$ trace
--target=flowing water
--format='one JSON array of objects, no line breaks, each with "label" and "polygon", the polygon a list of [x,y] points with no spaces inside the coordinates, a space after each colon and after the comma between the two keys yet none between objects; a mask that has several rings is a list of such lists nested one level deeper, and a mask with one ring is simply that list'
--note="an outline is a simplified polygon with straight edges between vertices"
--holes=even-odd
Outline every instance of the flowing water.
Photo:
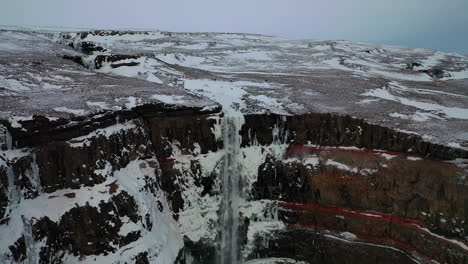
[{"label": "flowing water", "polygon": [[222,203],[221,208],[222,212],[221,225],[221,234],[219,264],[235,264],[239,263],[239,242],[238,237],[239,215],[239,201],[241,196],[239,187],[240,183],[240,175],[238,158],[241,142],[241,137],[239,133],[244,120],[242,116],[225,116],[222,120],[224,141],[224,164],[222,180]]}]

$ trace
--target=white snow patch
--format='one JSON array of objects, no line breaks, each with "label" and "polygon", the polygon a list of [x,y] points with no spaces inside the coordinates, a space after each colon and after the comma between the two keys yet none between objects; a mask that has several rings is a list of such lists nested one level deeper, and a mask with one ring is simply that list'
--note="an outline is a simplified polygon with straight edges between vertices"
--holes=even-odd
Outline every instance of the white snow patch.
[{"label": "white snow patch", "polygon": [[455,107],[448,107],[433,103],[421,102],[408,99],[404,97],[396,96],[390,93],[388,89],[382,88],[376,88],[378,89],[371,90],[364,93],[361,95],[375,97],[383,99],[397,102],[404,105],[412,106],[416,108],[428,111],[434,111],[444,115],[449,118],[468,119],[468,109]]},{"label": "white snow patch", "polygon": [[30,91],[30,88],[27,86],[23,85],[20,81],[13,79],[5,79],[4,77],[0,77],[0,88],[4,88],[11,91],[18,92],[26,91]]},{"label": "white snow patch", "polygon": [[267,83],[260,83],[244,81],[226,82],[228,81],[216,81],[204,79],[196,80],[191,80],[187,79],[184,83],[184,87],[191,92],[205,96],[221,104],[224,112],[231,116],[240,114],[241,110],[246,108],[246,106],[243,97],[248,95],[244,88],[251,87],[268,88],[271,86]]},{"label": "white snow patch", "polygon": [[167,95],[152,95],[151,98],[162,102],[166,104],[181,104],[185,102],[185,100],[181,99],[185,96]]},{"label": "white snow patch", "polygon": [[97,137],[101,136],[109,138],[110,136],[121,132],[124,131],[133,129],[137,129],[137,128],[136,124],[132,121],[128,121],[130,122],[123,123],[119,123],[105,128],[99,129],[96,130],[87,135],[71,139],[67,142],[70,146],[75,148],[87,146],[90,146],[91,142],[91,139]]},{"label": "white snow patch", "polygon": [[83,116],[87,114],[87,112],[85,110],[81,109],[72,109],[65,107],[56,107],[52,109],[58,112],[63,112],[71,114],[78,116]]}]

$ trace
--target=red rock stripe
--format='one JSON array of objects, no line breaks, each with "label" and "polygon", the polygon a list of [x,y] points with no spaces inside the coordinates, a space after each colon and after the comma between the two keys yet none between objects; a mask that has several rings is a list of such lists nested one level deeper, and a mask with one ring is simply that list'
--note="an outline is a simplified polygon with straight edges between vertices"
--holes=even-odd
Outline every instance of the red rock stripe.
[{"label": "red rock stripe", "polygon": [[[454,246],[468,253],[468,251],[457,244],[447,240],[439,237],[421,228],[426,228],[420,221],[416,220],[405,219],[395,215],[378,213],[372,212],[366,212],[350,210],[346,208],[339,207],[333,206],[326,206],[315,204],[296,203],[290,202],[277,201],[283,208],[292,209],[308,210],[315,211],[319,211],[342,215],[346,216],[360,218],[380,222],[384,222],[406,227],[415,231],[419,233],[424,234],[432,238],[437,240]],[[462,243],[468,246],[468,243],[464,242],[465,241],[456,240],[457,242]]]}]

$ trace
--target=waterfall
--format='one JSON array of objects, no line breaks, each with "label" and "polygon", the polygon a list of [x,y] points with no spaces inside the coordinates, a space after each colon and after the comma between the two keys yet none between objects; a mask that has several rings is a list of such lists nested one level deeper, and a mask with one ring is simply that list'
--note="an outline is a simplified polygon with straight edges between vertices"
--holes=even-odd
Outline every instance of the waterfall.
[{"label": "waterfall", "polygon": [[221,234],[219,264],[237,264],[239,261],[239,242],[238,238],[239,216],[239,201],[241,196],[240,189],[240,176],[238,158],[241,142],[240,130],[244,121],[243,115],[237,116],[226,116],[222,119],[222,123],[224,140],[224,165],[222,179],[221,229]]}]

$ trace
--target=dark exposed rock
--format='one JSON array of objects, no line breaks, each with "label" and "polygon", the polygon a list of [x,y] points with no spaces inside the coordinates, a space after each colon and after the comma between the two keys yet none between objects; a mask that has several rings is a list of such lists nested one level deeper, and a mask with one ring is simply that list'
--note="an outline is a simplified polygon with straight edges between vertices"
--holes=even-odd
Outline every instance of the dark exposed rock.
[{"label": "dark exposed rock", "polygon": [[33,226],[33,230],[36,240],[47,238],[47,246],[42,249],[41,254],[41,263],[49,263],[48,261],[54,259],[60,263],[56,253],[62,251],[69,250],[72,254],[80,256],[105,254],[116,250],[112,245],[124,246],[138,239],[140,235],[139,231],[130,233],[123,237],[118,234],[120,228],[123,224],[120,218],[125,216],[135,223],[141,221],[141,217],[137,213],[136,204],[133,198],[123,191],[106,203],[101,202],[98,208],[87,205],[73,208],[68,212],[63,215],[57,224],[46,217],[41,219]]},{"label": "dark exposed rock", "polygon": [[62,58],[68,60],[70,60],[82,66],[86,66],[85,65],[81,56],[64,55],[63,54]]},{"label": "dark exposed rock", "polygon": [[433,68],[432,69],[424,70],[420,70],[420,72],[426,73],[426,74],[435,79],[439,79],[451,77],[450,73],[447,72],[441,69]]},{"label": "dark exposed rock", "polygon": [[274,237],[268,241],[264,241],[261,237],[257,237],[255,242],[257,250],[249,257],[254,259],[256,258],[279,257],[293,259],[297,261],[306,261],[306,263],[315,264],[327,263],[336,264],[349,263],[347,264],[362,263],[374,264],[395,263],[410,264],[421,263],[407,254],[396,250],[366,243],[361,243],[343,242],[338,239],[334,239],[326,236],[326,233],[322,233],[308,229],[302,228],[291,228],[284,231],[279,231],[271,237]]},{"label": "dark exposed rock", "polygon": [[421,63],[415,62],[410,62],[412,63],[407,63],[405,68],[408,69],[412,70],[416,67],[421,67],[422,65]]},{"label": "dark exposed rock", "polygon": [[[4,220],[3,219],[5,216],[6,210],[9,202],[8,197],[8,186],[7,167],[0,167],[0,220]],[[1,225],[1,221],[0,221],[0,225]]]},{"label": "dark exposed rock", "polygon": [[92,54],[92,53],[97,51],[100,52],[106,51],[106,49],[102,47],[95,44],[95,43],[84,41],[82,41],[78,43],[79,45],[74,48],[86,54]]},{"label": "dark exposed rock", "polygon": [[148,255],[148,253],[147,252],[143,252],[139,254],[135,257],[134,261],[135,259],[135,264],[149,264]]},{"label": "dark exposed rock", "polygon": [[216,254],[214,245],[210,243],[206,243],[202,241],[196,242],[191,241],[188,237],[184,237],[184,249],[180,251],[175,264],[213,264],[217,263],[216,260]]},{"label": "dark exposed rock", "polygon": [[267,156],[266,160],[258,169],[258,178],[253,187],[253,198],[256,200],[266,199],[277,200],[281,200],[295,202],[309,202],[316,203],[319,199],[309,185],[307,178],[310,173],[310,168],[298,163],[285,164],[280,160],[276,160],[271,156]]},{"label": "dark exposed rock", "polygon": [[111,63],[111,67],[113,68],[117,68],[123,66],[135,66],[140,64],[138,62],[120,63],[115,63],[113,62],[118,62],[122,60],[133,59],[137,59],[138,57],[139,56],[127,55],[97,55],[94,61],[96,69],[100,69],[102,66],[104,62],[109,63]]},{"label": "dark exposed rock", "polygon": [[[407,134],[378,125],[370,124],[361,119],[356,119],[349,116],[340,116],[329,114],[322,114],[317,113],[311,114],[288,116],[281,116],[273,114],[267,115],[245,115],[245,124],[241,130],[242,140],[242,146],[251,145],[254,138],[262,145],[269,145],[275,140],[282,142],[298,145],[313,144],[325,146],[355,146],[360,148],[377,149],[382,149],[396,152],[417,154],[428,158],[437,159],[445,159],[468,158],[468,151],[452,148],[423,141],[422,137],[415,135]],[[279,127],[279,133],[276,139],[273,138],[273,128]]]},{"label": "dark exposed rock", "polygon": [[[107,163],[95,162],[99,160],[108,162],[115,169],[123,168],[132,160],[139,156],[151,156],[151,150],[146,147],[148,139],[143,128],[130,130],[124,130],[120,133],[111,135],[109,139],[104,136],[100,136],[84,139],[86,142],[78,142],[78,147],[72,147],[73,143],[61,142],[53,142],[43,147],[36,153],[37,159],[37,163],[40,169],[40,174],[41,184],[46,192],[52,192],[58,189],[65,188],[77,188],[83,184],[90,186],[101,183],[105,180],[105,175],[96,174],[94,170],[103,169]],[[130,151],[122,151],[127,148]]]},{"label": "dark exposed rock", "polygon": [[9,248],[13,256],[13,259],[17,262],[21,262],[25,260],[26,258],[27,253],[26,250],[25,238],[26,237],[22,236],[11,246],[9,246]]}]

